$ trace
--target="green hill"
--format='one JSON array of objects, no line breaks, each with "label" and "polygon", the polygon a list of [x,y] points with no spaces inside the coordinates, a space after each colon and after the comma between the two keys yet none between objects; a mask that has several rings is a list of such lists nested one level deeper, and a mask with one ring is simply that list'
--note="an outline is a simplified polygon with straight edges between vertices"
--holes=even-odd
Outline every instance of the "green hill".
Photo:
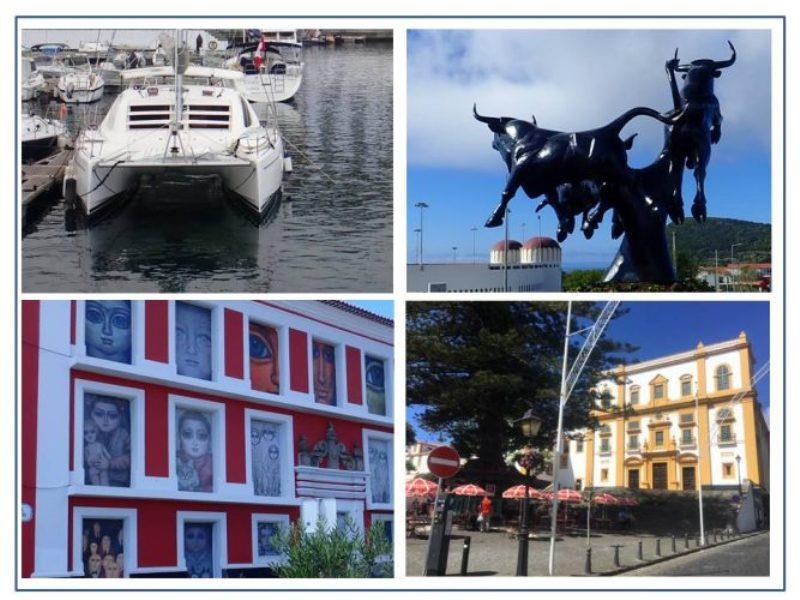
[{"label": "green hill", "polygon": [[671,250],[673,232],[675,232],[675,239],[678,253],[690,256],[699,264],[712,264],[714,260],[714,250],[718,251],[720,264],[727,264],[730,260],[731,244],[739,244],[734,249],[735,262],[771,262],[771,225],[734,219],[709,217],[705,223],[699,224],[690,217],[681,225],[668,224],[667,234]]}]

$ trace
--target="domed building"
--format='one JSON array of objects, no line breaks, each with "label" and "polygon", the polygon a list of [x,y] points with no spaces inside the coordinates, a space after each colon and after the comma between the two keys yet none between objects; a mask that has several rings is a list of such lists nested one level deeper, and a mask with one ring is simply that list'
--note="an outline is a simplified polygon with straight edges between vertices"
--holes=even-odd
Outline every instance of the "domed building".
[{"label": "domed building", "polygon": [[505,240],[500,240],[489,248],[489,263],[444,263],[410,264],[407,268],[408,292],[516,292],[561,291],[561,248],[557,241],[551,238],[538,236],[529,239],[523,243],[512,239],[508,240],[507,251]]}]

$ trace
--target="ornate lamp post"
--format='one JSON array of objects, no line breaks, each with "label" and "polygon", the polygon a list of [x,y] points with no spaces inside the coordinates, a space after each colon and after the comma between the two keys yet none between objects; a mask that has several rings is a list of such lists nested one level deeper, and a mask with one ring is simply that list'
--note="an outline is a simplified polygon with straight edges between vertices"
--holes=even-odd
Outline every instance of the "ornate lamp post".
[{"label": "ornate lamp post", "polygon": [[[528,513],[530,474],[536,459],[528,446],[525,454],[519,461],[525,469],[525,492],[521,515],[521,521],[518,534],[518,551],[516,576],[528,576],[528,550],[529,544]],[[521,418],[514,421],[519,427],[524,437],[530,440],[538,434],[542,421],[530,408]]]}]

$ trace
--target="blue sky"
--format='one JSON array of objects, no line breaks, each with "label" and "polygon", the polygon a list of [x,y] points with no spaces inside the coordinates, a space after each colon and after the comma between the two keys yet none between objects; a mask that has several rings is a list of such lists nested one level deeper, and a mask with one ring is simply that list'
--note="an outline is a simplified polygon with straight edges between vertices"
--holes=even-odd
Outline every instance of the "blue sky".
[{"label": "blue sky", "polygon": [[[643,104],[663,111],[672,107],[664,64],[679,46],[681,59],[728,58],[727,39],[737,47],[738,61],[715,82],[723,117],[722,141],[713,148],[706,184],[709,215],[770,223],[770,32],[751,30],[721,31],[695,30],[427,31],[408,32],[408,258],[415,261],[420,212],[413,205],[422,200],[431,206],[425,211],[425,261],[451,261],[455,245],[459,260],[473,260],[473,227],[478,226],[477,255],[483,261],[490,245],[503,237],[502,229],[484,229],[483,224],[499,200],[507,171],[498,154],[491,148],[492,134],[470,115],[473,101],[482,114],[526,118],[535,113],[539,125],[568,132],[603,125],[632,107]],[[619,245],[609,237],[609,217],[590,241],[577,232],[564,243],[564,264],[608,263]],[[662,127],[654,121],[638,117],[623,130],[622,136],[639,133],[629,159],[634,167],[644,166],[655,158],[662,145]],[[517,240],[526,237],[540,233],[535,203],[520,191],[511,204],[510,234]],[[556,220],[550,207],[540,211],[542,235],[555,237]],[[687,215],[695,189],[690,172],[684,187]]]},{"label": "blue sky", "polygon": [[[623,302],[620,306],[630,312],[610,322],[605,334],[613,339],[639,347],[638,351],[627,356],[627,362],[646,360],[695,348],[700,340],[706,345],[738,337],[740,331],[746,331],[756,362],[753,369],[753,374],[766,362],[770,360],[769,333],[769,302],[759,301],[723,302],[679,301],[675,302],[657,301],[641,302]],[[770,386],[767,375],[756,387],[758,397],[769,423]],[[407,409],[407,417],[417,431],[420,440],[434,440],[434,435],[419,429],[416,415],[422,410],[415,407]]]},{"label": "blue sky", "polygon": [[348,303],[355,305],[372,312],[391,319],[394,319],[394,314],[393,301],[371,300],[347,300]]}]

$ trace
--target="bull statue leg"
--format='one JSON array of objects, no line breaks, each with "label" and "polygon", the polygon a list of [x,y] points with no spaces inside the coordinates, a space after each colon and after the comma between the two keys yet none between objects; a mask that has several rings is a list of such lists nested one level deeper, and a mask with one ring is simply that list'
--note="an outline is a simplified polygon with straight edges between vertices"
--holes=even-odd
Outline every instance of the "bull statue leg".
[{"label": "bull statue leg", "polygon": [[706,219],[706,199],[704,185],[706,174],[706,169],[709,159],[710,150],[707,145],[699,147],[696,153],[694,175],[697,188],[691,211],[693,216],[697,222],[704,222]]},{"label": "bull statue leg", "polygon": [[503,192],[501,196],[501,201],[485,224],[485,227],[490,228],[501,226],[503,224],[508,204],[520,187],[521,181],[522,166],[519,162],[510,172]]}]

